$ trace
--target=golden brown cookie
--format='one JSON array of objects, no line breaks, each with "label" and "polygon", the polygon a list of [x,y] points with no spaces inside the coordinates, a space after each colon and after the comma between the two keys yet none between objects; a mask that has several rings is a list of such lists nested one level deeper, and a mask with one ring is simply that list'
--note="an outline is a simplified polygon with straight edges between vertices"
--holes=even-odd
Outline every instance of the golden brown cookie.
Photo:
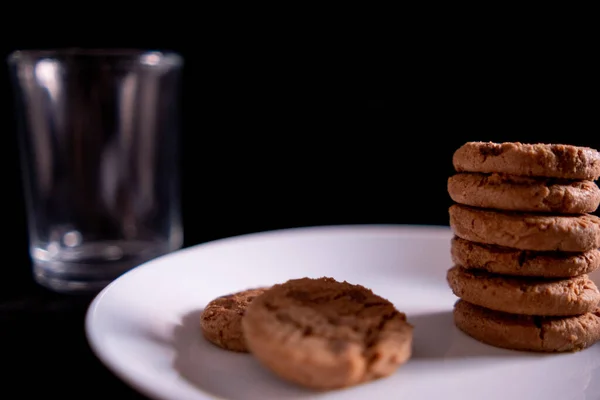
[{"label": "golden brown cookie", "polygon": [[510,247],[523,250],[581,252],[600,247],[600,218],[594,215],[588,214],[569,215],[524,213],[476,208],[457,204],[453,204],[449,209],[450,225],[455,234],[461,238],[475,242]]},{"label": "golden brown cookie", "polygon": [[579,181],[530,177],[492,173],[493,174],[473,173],[459,173],[448,178],[447,189],[450,196],[455,202],[466,205],[478,207],[505,210],[529,212],[548,212],[572,214],[595,212],[600,202],[600,188],[592,181]]},{"label": "golden brown cookie", "polygon": [[364,287],[324,277],[317,279],[305,278],[292,280],[274,286],[250,305],[242,322],[244,332],[249,350],[261,363],[281,378],[305,387],[321,390],[347,387],[388,376],[411,357],[413,327],[406,320],[406,316],[397,310],[392,303]]},{"label": "golden brown cookie", "polygon": [[553,251],[541,252],[522,250],[511,248],[477,243],[454,236],[451,241],[451,256],[453,263],[468,269],[481,269],[492,273],[516,276],[522,276],[552,278],[567,278],[591,273],[600,267],[600,249],[594,249],[584,252],[559,252]]},{"label": "golden brown cookie", "polygon": [[265,288],[254,288],[219,297],[209,302],[203,311],[201,317],[201,329],[204,337],[210,342],[224,349],[240,352],[248,352],[245,342],[242,329],[241,321],[249,304],[253,301],[267,289]]},{"label": "golden brown cookie", "polygon": [[456,326],[466,334],[479,341],[496,347],[515,350],[545,352],[565,352],[582,350],[591,346],[600,340],[600,308],[592,312],[577,316],[567,317],[546,317],[517,315],[494,311],[459,300],[455,305],[453,314]]},{"label": "golden brown cookie", "polygon": [[596,180],[600,175],[600,153],[596,150],[591,148],[559,144],[527,144],[516,142],[497,143],[487,142],[468,142],[455,151],[453,158],[453,164],[456,172],[502,173],[517,175],[546,177],[582,180]]},{"label": "golden brown cookie", "polygon": [[549,280],[522,277],[518,278],[492,274],[479,270],[468,270],[458,266],[454,266],[447,271],[447,281],[454,294],[458,297],[470,303],[494,310],[517,314],[532,315],[565,316],[583,314],[594,310],[600,305],[600,293],[592,280],[585,274],[574,278]]}]

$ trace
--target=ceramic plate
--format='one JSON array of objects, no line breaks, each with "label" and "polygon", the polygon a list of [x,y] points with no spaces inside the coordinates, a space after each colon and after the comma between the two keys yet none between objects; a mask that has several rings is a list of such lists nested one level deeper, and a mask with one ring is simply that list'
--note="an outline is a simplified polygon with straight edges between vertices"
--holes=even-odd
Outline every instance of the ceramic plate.
[{"label": "ceramic plate", "polygon": [[[600,344],[574,354],[543,355],[498,349],[475,341],[459,331],[453,325],[451,311],[456,298],[448,287],[444,276],[451,263],[449,252],[451,233],[448,227],[418,226],[332,226],[273,231],[230,238],[190,247],[146,263],[120,277],[102,291],[91,304],[86,319],[86,333],[94,353],[115,374],[134,388],[153,399],[186,400],[215,399],[276,400],[295,399],[408,399],[415,400],[596,399],[600,398]],[[251,355],[228,352],[206,342],[199,332],[199,317],[204,306],[215,297],[247,288],[277,283],[304,276],[311,277],[327,276],[371,287],[374,292],[391,300],[408,318],[415,327],[412,359],[390,377],[352,388],[324,393],[315,393],[282,381],[260,365]]]}]

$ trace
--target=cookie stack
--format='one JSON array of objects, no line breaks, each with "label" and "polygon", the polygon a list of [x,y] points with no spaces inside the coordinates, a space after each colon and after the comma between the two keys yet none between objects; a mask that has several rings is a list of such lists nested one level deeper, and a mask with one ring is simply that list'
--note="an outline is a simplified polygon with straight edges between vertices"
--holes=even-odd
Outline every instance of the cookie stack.
[{"label": "cookie stack", "polygon": [[479,341],[498,347],[519,350],[553,352],[581,350],[600,340],[600,293],[588,274],[600,267],[600,219],[592,214],[600,204],[600,190],[594,181],[600,177],[600,153],[592,148],[553,144],[468,142],[454,153],[453,162],[456,173],[448,179],[448,193],[455,203],[449,208],[450,226],[454,233],[451,245],[451,254],[454,265],[447,273],[447,281],[454,294],[459,298],[454,308],[454,320],[457,327]]}]

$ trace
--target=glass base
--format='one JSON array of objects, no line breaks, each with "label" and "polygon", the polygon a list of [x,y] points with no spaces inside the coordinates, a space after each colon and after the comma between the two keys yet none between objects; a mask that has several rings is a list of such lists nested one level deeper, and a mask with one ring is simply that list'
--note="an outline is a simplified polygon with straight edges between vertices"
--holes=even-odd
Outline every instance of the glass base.
[{"label": "glass base", "polygon": [[54,292],[68,294],[94,294],[99,292],[120,275],[117,275],[113,278],[90,280],[79,279],[54,273],[45,268],[42,265],[34,264],[33,269],[33,276],[36,283]]},{"label": "glass base", "polygon": [[[174,250],[165,243],[158,245],[154,243],[126,243],[109,243],[95,243],[83,247],[76,252],[65,252],[59,253],[60,259],[47,259],[44,252],[33,250],[33,276],[35,281],[42,286],[53,291],[63,293],[74,293],[88,294],[98,292],[121,275],[143,263]],[[43,257],[34,257],[39,253]]]}]

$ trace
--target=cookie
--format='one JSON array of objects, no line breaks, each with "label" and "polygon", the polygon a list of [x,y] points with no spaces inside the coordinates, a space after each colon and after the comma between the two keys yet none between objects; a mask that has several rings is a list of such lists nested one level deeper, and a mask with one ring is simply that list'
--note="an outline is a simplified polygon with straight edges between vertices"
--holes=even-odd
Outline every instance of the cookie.
[{"label": "cookie", "polygon": [[397,310],[392,303],[362,286],[323,277],[316,279],[309,278],[295,279],[275,285],[250,305],[242,322],[244,333],[249,350],[264,366],[283,379],[308,388],[326,390],[348,387],[390,375],[411,358],[413,328],[407,321],[405,315]]},{"label": "cookie", "polygon": [[470,303],[494,310],[517,314],[531,315],[564,316],[578,315],[593,311],[600,305],[600,292],[592,280],[585,274],[574,278],[549,280],[530,278],[518,278],[492,274],[479,270],[468,270],[458,266],[454,266],[447,271],[447,281],[454,294],[458,297]]},{"label": "cookie", "polygon": [[600,340],[600,308],[592,312],[577,316],[567,317],[548,317],[516,315],[494,311],[459,300],[455,305],[453,313],[455,325],[464,333],[479,341],[496,347],[515,350],[543,352],[564,352],[584,350]]},{"label": "cookie", "polygon": [[459,173],[448,178],[447,189],[452,200],[461,204],[478,207],[505,210],[531,212],[546,212],[574,214],[595,212],[600,203],[600,188],[592,181],[579,181],[530,177],[492,173],[493,174],[473,173]]},{"label": "cookie", "polygon": [[201,317],[201,330],[204,337],[210,342],[224,349],[239,352],[247,352],[247,349],[243,334],[241,321],[249,304],[259,296],[263,294],[266,288],[254,288],[219,297],[209,302],[203,311]]},{"label": "cookie", "polygon": [[522,276],[552,278],[567,278],[590,273],[600,268],[600,249],[594,249],[584,252],[558,252],[554,251],[542,252],[515,249],[511,248],[477,243],[454,236],[451,241],[451,256],[453,263],[468,269],[482,269],[491,273],[502,274],[514,276]]},{"label": "cookie", "polygon": [[455,151],[453,158],[453,164],[456,172],[502,173],[517,175],[571,179],[580,180],[596,180],[600,175],[600,153],[596,150],[591,148],[559,144],[527,144],[516,142],[497,143],[487,142],[467,142]]},{"label": "cookie", "polygon": [[449,209],[450,225],[455,234],[464,239],[480,243],[491,244],[524,250],[547,251],[583,252],[600,247],[600,218],[594,215],[588,214],[569,215],[524,213],[476,208],[457,204],[453,204]]}]

